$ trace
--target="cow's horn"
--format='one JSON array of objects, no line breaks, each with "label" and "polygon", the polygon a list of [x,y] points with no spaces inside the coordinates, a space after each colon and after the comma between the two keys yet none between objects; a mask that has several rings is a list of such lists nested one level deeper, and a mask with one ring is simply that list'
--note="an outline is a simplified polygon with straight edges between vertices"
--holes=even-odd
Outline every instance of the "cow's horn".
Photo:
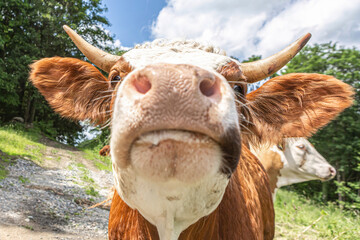
[{"label": "cow's horn", "polygon": [[113,55],[105,52],[93,46],[87,42],[74,31],[69,27],[66,25],[62,26],[66,32],[78,48],[89,60],[101,69],[105,71],[105,72],[109,72],[112,66],[119,60],[120,56]]},{"label": "cow's horn", "polygon": [[265,59],[259,60],[254,62],[244,63],[240,64],[240,67],[243,73],[246,77],[248,83],[253,83],[261,80],[265,78],[270,76],[279,70],[289,62],[306,44],[311,37],[311,33],[308,33],[303,36],[287,47],[281,51]]}]

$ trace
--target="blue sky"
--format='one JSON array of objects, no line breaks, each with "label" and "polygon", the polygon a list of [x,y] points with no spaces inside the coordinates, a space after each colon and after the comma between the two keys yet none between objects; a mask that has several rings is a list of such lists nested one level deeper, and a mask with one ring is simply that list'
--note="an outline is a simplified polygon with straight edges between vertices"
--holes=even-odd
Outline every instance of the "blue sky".
[{"label": "blue sky", "polygon": [[151,26],[153,21],[155,21],[161,9],[166,6],[165,1],[161,0],[104,0],[103,3],[108,7],[108,11],[105,15],[108,19],[112,25],[108,29],[117,36],[115,37],[120,40],[123,46],[131,47],[135,44],[150,40],[151,32]]},{"label": "blue sky", "polygon": [[102,0],[108,8],[108,12],[104,14],[113,26],[106,28],[116,35],[116,44],[125,47],[132,47],[136,44],[156,38],[166,38],[170,39],[179,38],[193,39],[204,42],[210,43],[225,50],[227,54],[243,60],[253,55],[269,56],[280,50],[307,32],[313,33],[309,44],[319,43],[336,42],[340,45],[360,48],[360,0],[243,0],[115,0]]}]

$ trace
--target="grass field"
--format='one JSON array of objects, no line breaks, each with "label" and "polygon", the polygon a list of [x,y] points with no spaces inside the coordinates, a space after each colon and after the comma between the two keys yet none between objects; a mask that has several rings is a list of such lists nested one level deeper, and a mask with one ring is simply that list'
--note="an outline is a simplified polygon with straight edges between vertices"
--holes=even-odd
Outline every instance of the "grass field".
[{"label": "grass field", "polygon": [[276,239],[297,239],[306,240],[323,239],[329,240],[342,239],[351,240],[360,239],[360,218],[359,213],[354,211],[352,212],[341,210],[337,205],[330,203],[326,205],[320,205],[296,193],[283,190],[279,190],[275,200],[276,223]]},{"label": "grass field", "polygon": [[25,157],[30,159],[36,163],[41,163],[43,155],[43,151],[46,146],[38,142],[41,137],[40,132],[35,129],[27,129],[16,127],[7,126],[5,127],[0,127],[0,150],[6,154],[12,156],[20,156]]}]

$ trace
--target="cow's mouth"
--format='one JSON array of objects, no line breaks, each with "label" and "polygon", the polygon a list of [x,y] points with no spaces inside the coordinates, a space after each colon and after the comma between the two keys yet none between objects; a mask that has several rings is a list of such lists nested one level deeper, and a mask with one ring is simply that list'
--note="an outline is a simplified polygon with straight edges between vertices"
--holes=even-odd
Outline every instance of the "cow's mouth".
[{"label": "cow's mouth", "polygon": [[330,180],[334,178],[336,176],[334,175],[329,174],[328,176],[324,177],[319,177],[319,179],[323,182],[329,181]]},{"label": "cow's mouth", "polygon": [[204,134],[196,132],[184,130],[158,130],[156,131],[146,132],[136,139],[135,140],[133,144],[152,144],[152,147],[158,146],[162,141],[170,140],[186,142],[193,143],[206,143],[210,141],[210,140],[214,141],[208,136]]},{"label": "cow's mouth", "polygon": [[134,141],[130,149],[130,160],[131,164],[138,173],[153,180],[165,180],[176,179],[185,182],[194,182],[208,176],[212,176],[218,173],[222,165],[223,153],[220,144],[215,141],[207,135],[201,133],[181,130],[158,130],[143,134]]}]

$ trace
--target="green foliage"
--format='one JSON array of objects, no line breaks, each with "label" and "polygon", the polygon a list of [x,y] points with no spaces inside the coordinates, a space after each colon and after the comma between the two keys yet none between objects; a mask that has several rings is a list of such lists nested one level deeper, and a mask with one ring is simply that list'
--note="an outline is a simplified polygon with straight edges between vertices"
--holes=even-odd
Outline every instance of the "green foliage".
[{"label": "green foliage", "polygon": [[103,5],[101,0],[62,0],[58,1],[52,0],[47,1],[39,0],[9,0],[0,2],[0,108],[0,120],[6,122],[10,121],[14,117],[22,116],[26,123],[41,122],[39,126],[41,130],[54,138],[74,145],[82,136],[78,132],[82,130],[81,125],[60,117],[52,111],[45,100],[28,81],[29,64],[38,59],[55,56],[83,58],[83,56],[63,30],[62,25],[69,25],[91,43],[107,51],[120,51],[112,48],[113,37],[102,28],[109,25],[108,21],[103,15],[107,9]]},{"label": "green foliage", "polygon": [[263,57],[260,55],[253,55],[247,59],[242,61],[242,63],[251,62],[256,61],[261,59]]},{"label": "green foliage", "polygon": [[109,145],[110,135],[110,129],[108,128],[101,129],[99,128],[95,128],[89,131],[92,133],[97,135],[96,136],[90,140],[84,141],[80,143],[79,143],[78,147],[84,149],[98,149],[99,147],[99,150],[106,145]]},{"label": "green foliage", "polygon": [[345,207],[348,209],[360,209],[360,197],[357,192],[360,188],[360,182],[350,182],[340,181],[342,182],[335,181],[335,183],[337,187],[336,193],[341,194],[341,195],[347,197],[344,199],[350,199],[351,201],[342,200],[338,200],[338,201],[340,205]]},{"label": "green foliage", "polygon": [[277,192],[276,199],[274,204],[276,216],[276,240],[299,239],[340,239],[347,240],[357,239],[360,234],[360,216],[350,211],[345,211],[340,209],[335,205],[331,203],[325,204],[319,204],[301,195],[294,192],[289,192],[281,189]]},{"label": "green foliage", "polygon": [[[336,180],[329,183],[324,183],[322,187],[320,182],[312,182],[300,184],[290,188],[302,192],[306,191],[308,196],[316,197],[319,200],[336,200],[346,208],[355,209],[359,209],[360,203],[360,191],[359,187],[360,177],[360,171],[359,167],[360,161],[360,60],[360,51],[354,48],[350,49],[343,48],[331,43],[325,44],[317,44],[305,47],[287,66],[283,73],[304,72],[313,73],[313,72],[331,75],[353,86],[355,93],[355,98],[354,105],[346,110],[339,116],[324,128],[320,130],[311,139],[311,141],[322,155],[333,165],[337,168],[338,174]],[[318,194],[322,192],[322,197]]]}]

